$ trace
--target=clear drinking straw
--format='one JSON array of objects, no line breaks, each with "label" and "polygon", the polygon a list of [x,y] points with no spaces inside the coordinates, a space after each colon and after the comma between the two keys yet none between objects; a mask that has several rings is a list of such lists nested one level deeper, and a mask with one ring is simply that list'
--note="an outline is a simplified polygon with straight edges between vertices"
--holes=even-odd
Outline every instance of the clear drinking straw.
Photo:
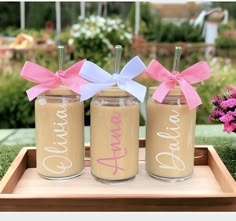
[{"label": "clear drinking straw", "polygon": [[180,58],[182,53],[182,47],[178,46],[176,46],[175,51],[173,65],[173,71],[179,71]]},{"label": "clear drinking straw", "polygon": [[64,52],[64,46],[60,45],[58,47],[58,70],[63,70],[63,66]]},{"label": "clear drinking straw", "polygon": [[120,45],[116,45],[115,48],[115,59],[114,72],[115,74],[119,74],[120,70],[121,56],[122,50],[122,46]]},{"label": "clear drinking straw", "polygon": [[[173,65],[173,71],[179,71],[180,58],[182,53],[182,47],[178,46],[176,46],[175,51]],[[177,99],[177,104],[180,105],[181,105],[181,99],[179,96]],[[176,102],[175,97],[174,102],[174,103]]]}]

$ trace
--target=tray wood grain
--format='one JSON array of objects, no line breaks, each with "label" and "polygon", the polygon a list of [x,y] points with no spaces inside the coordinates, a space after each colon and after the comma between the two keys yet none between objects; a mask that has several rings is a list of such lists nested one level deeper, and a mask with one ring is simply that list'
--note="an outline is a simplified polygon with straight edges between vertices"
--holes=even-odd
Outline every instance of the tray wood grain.
[{"label": "tray wood grain", "polygon": [[39,177],[36,171],[36,147],[23,147],[3,178],[0,183],[0,211],[236,211],[236,184],[234,180],[223,163],[213,147],[208,145],[195,146],[195,163],[193,177],[183,182],[175,183],[168,183],[157,180],[148,176],[145,170],[145,140],[140,140],[139,157],[139,173],[133,180],[116,184],[106,184],[96,181],[90,173],[89,146],[86,146],[86,166],[84,172],[81,176],[71,179],[63,181],[51,181]]}]

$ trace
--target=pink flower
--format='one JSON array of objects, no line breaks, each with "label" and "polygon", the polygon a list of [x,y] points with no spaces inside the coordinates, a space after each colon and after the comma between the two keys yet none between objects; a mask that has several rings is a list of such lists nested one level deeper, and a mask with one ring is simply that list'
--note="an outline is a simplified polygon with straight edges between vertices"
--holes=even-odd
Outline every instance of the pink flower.
[{"label": "pink flower", "polygon": [[227,113],[233,116],[236,117],[236,109],[234,111],[230,111]]},{"label": "pink flower", "polygon": [[212,103],[214,107],[213,111],[208,118],[209,121],[213,121],[222,122],[224,125],[224,131],[227,132],[232,132],[236,133],[236,89],[235,87],[231,85],[227,85],[226,90],[227,90],[227,94],[218,94],[217,96],[213,96],[212,99]]},{"label": "pink flower", "polygon": [[220,117],[224,115],[225,113],[219,109],[215,109],[217,110],[214,110],[213,115],[215,117]]},{"label": "pink flower", "polygon": [[236,107],[236,99],[234,98],[232,98],[221,102],[220,105],[220,107],[224,109]]},{"label": "pink flower", "polygon": [[235,87],[231,85],[227,85],[226,88],[226,90],[230,90],[231,91],[236,90],[236,88]]},{"label": "pink flower", "polygon": [[236,130],[236,122],[235,124],[234,122],[230,124],[226,123],[224,125],[224,131],[227,132],[234,132],[232,131]]},{"label": "pink flower", "polygon": [[225,115],[219,118],[220,121],[224,123],[229,123],[234,120],[234,117],[232,115],[228,114]]},{"label": "pink flower", "polygon": [[232,92],[232,95],[230,95],[234,98],[236,98],[236,87],[232,86],[233,85],[228,85],[227,87],[226,85],[226,90],[228,90]]},{"label": "pink flower", "polygon": [[211,103],[215,103],[219,101],[219,100],[218,96],[213,96],[211,101],[213,102]]},{"label": "pink flower", "polygon": [[210,122],[215,120],[215,118],[211,115],[209,116],[208,117],[208,121]]}]

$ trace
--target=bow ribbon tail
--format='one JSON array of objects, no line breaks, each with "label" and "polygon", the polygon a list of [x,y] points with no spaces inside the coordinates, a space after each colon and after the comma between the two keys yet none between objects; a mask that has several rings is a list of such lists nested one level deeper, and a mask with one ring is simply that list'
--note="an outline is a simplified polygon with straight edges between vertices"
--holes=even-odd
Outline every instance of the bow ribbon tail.
[{"label": "bow ribbon tail", "polygon": [[143,102],[145,97],[146,91],[146,87],[132,80],[123,80],[121,79],[118,83],[119,88],[128,92],[134,96],[141,102]]},{"label": "bow ribbon tail", "polygon": [[37,64],[27,61],[26,61],[22,69],[20,76],[23,78],[35,83],[42,83],[46,82],[55,78],[54,73],[53,73],[47,69]]},{"label": "bow ribbon tail", "polygon": [[160,86],[157,87],[157,88],[153,94],[152,98],[157,101],[161,103],[162,103],[164,99],[170,90],[175,87],[176,83],[177,82],[171,81],[166,81],[162,82]]},{"label": "bow ribbon tail", "polygon": [[35,98],[40,94],[50,89],[48,86],[41,84],[39,85],[37,85],[32,87],[26,91],[26,93],[28,97],[29,101],[31,101]]},{"label": "bow ribbon tail", "polygon": [[185,80],[181,79],[183,80],[179,80],[178,82],[186,99],[187,105],[188,103],[189,110],[191,110],[195,108],[201,104],[202,104],[201,98],[199,96],[195,89],[188,83]]},{"label": "bow ribbon tail", "polygon": [[103,83],[105,84],[97,83],[91,83],[83,85],[80,88],[81,93],[80,100],[81,102],[92,97],[97,93],[110,87],[114,85],[116,83]]}]

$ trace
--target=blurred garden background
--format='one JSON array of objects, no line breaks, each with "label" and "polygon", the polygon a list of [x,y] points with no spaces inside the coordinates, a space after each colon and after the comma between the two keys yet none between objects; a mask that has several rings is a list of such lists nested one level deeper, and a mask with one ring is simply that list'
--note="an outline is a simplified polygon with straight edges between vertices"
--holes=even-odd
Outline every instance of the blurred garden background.
[{"label": "blurred garden background", "polygon": [[[207,120],[213,109],[211,98],[224,90],[227,85],[236,85],[236,2],[212,2],[208,1],[175,3],[169,4],[157,1],[153,2],[71,2],[67,1],[61,2],[6,2],[0,1],[0,8],[0,129],[34,128],[34,102],[28,101],[25,91],[34,85],[19,77],[21,69],[26,60],[33,62],[45,67],[54,72],[57,70],[57,48],[59,44],[65,46],[64,69],[84,58],[96,63],[111,73],[114,67],[114,46],[118,44],[123,45],[122,63],[124,64],[134,56],[138,54],[146,65],[154,58],[171,71],[175,46],[181,46],[183,50],[180,66],[180,71],[201,60],[207,61],[211,69],[211,76],[208,80],[195,85],[203,103],[197,110],[197,125],[209,125],[214,123]],[[233,174],[235,169],[236,149],[236,140],[231,137],[227,141],[223,138],[219,140],[212,138],[208,140],[204,137],[200,137],[195,143],[202,144],[214,144]],[[17,145],[13,152],[12,147],[4,146],[0,149],[0,158],[7,164],[0,164],[0,170],[3,174],[22,145]],[[147,86],[152,86],[156,84],[143,73],[136,80]],[[214,23],[212,42],[207,39],[206,22]],[[85,103],[85,125],[89,126],[89,99]],[[140,114],[140,126],[145,126],[145,119]],[[224,146],[226,151],[222,152],[221,146]]]}]

